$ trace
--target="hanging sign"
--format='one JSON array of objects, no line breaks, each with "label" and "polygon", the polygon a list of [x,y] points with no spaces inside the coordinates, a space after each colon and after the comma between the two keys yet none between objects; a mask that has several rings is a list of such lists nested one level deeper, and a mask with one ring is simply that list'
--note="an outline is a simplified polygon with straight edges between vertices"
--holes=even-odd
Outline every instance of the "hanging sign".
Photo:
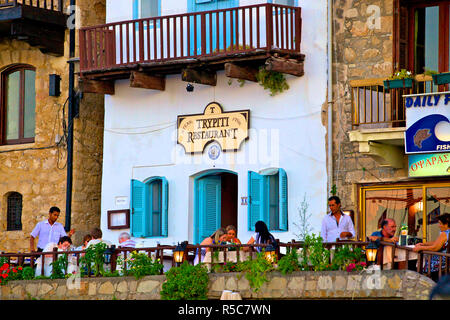
[{"label": "hanging sign", "polygon": [[436,153],[434,154],[419,154],[409,155],[408,158],[409,165],[408,170],[408,177],[419,177],[442,176],[450,176],[450,153]]},{"label": "hanging sign", "polygon": [[178,116],[177,125],[177,143],[182,145],[187,153],[202,153],[204,149],[210,142],[215,141],[220,145],[222,151],[234,151],[239,150],[241,143],[248,138],[249,120],[250,110],[246,110],[230,112],[224,112],[221,106],[216,102],[211,102],[206,107],[203,114],[186,115]]},{"label": "hanging sign", "polygon": [[450,92],[434,93],[418,95],[405,95],[406,119],[405,144],[405,153],[409,154],[416,153],[446,152],[450,151]]}]

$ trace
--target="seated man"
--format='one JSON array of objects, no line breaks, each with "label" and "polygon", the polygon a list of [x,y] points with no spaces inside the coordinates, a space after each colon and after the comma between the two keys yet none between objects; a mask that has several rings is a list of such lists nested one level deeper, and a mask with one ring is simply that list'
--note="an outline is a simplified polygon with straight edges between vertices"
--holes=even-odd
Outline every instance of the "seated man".
[{"label": "seated man", "polygon": [[97,228],[94,228],[90,233],[92,240],[89,241],[86,247],[86,249],[92,246],[102,242],[106,244],[108,246],[106,247],[111,247],[112,243],[107,240],[103,240],[102,237],[102,233],[101,229]]},{"label": "seated man", "polygon": [[[58,251],[69,251],[72,244],[71,238],[67,236],[64,236],[59,239],[58,244],[51,242],[47,244],[43,250],[43,252],[52,252],[54,248],[58,248]],[[52,273],[52,267],[51,263],[53,262],[53,254],[46,254],[44,260],[44,276],[50,277]],[[42,276],[42,256],[36,260],[36,265],[35,276]],[[69,268],[71,262],[69,260]],[[60,257],[60,255],[57,256]]]},{"label": "seated man", "polygon": [[399,241],[398,237],[394,237],[397,228],[395,220],[391,219],[386,219],[382,221],[381,226],[381,230],[373,232],[370,237],[368,237],[370,241],[374,241],[378,240],[383,241],[390,242],[394,243]]},{"label": "seated man", "polygon": [[119,236],[118,240],[119,242],[119,246],[125,248],[135,248],[136,244],[134,240],[132,240],[130,234],[126,232],[122,232]]}]

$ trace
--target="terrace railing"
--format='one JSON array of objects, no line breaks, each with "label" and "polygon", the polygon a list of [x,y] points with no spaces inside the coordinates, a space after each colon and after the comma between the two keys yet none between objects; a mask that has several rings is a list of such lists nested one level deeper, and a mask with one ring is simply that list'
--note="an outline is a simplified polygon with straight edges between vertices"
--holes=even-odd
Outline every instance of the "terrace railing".
[{"label": "terrace railing", "polygon": [[117,22],[80,29],[80,72],[97,71],[103,71],[120,67],[129,67],[137,64],[189,59],[219,55],[226,55],[263,50],[271,50],[275,48],[287,52],[300,53],[301,25],[301,8],[270,4],[263,4],[208,11],[164,16]]},{"label": "terrace railing", "polygon": [[405,127],[405,100],[402,96],[407,94],[424,93],[441,92],[447,90],[446,86],[440,86],[434,85],[432,77],[425,75],[416,75],[414,84],[412,88],[398,88],[386,90],[382,82],[388,78],[377,78],[357,80],[350,81],[352,96],[352,124],[353,128],[380,128],[401,127]]},{"label": "terrace railing", "polygon": [[64,7],[63,8],[64,2],[64,0],[0,0],[0,10],[3,8],[21,6],[27,6],[44,9],[63,13]]},{"label": "terrace railing", "polygon": [[[429,267],[433,255],[439,256],[439,277],[450,273],[450,252],[444,253],[440,252],[424,251],[418,252],[418,259],[413,259],[412,248],[391,243],[381,241],[377,257],[377,263],[383,269],[384,260],[383,255],[384,247],[388,246],[392,247],[392,258],[388,261],[394,261],[394,258],[399,250],[406,250],[406,255],[405,262],[402,266],[397,263],[393,264],[392,269],[401,269],[408,268],[408,261],[415,261],[415,271],[431,278],[431,269],[424,270],[424,262],[427,261]],[[81,255],[86,251],[59,251],[55,250],[51,252],[15,253],[0,253],[0,257],[7,257],[9,264],[35,267],[36,263],[34,260],[41,256],[44,260],[41,264],[40,274],[45,275],[45,259],[50,259],[54,261],[62,254],[67,254],[72,257],[75,256],[77,266],[80,266],[80,261]],[[125,261],[129,257],[130,253],[134,251],[145,252],[150,257],[158,259],[166,265],[176,266],[172,254],[176,246],[163,245],[159,245],[155,247],[139,248],[116,248],[110,258],[110,272],[116,271],[117,265],[117,259],[120,255]],[[193,245],[186,243],[185,250],[186,259],[189,263],[193,264],[196,255],[201,258],[201,248],[207,248],[219,250],[223,255],[223,261],[227,261],[227,254],[231,253],[230,248],[233,248],[237,257],[237,261],[244,261],[244,258],[239,258],[247,247],[250,249],[248,256],[252,259],[256,256],[256,247],[267,247],[263,244],[219,245]],[[280,251],[303,248],[304,242],[293,241],[287,243],[277,242],[277,254],[280,259],[282,255]],[[339,242],[325,243],[325,247],[329,249],[347,245],[353,247],[365,248],[370,242],[356,241]],[[127,268],[126,261],[123,269]],[[222,263],[214,261],[211,263]],[[329,262],[332,263],[332,256]]]}]

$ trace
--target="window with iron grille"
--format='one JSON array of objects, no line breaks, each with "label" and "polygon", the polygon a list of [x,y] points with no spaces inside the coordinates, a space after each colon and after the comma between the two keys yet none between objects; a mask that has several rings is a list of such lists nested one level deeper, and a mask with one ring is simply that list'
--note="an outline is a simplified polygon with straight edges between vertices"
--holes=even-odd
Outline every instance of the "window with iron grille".
[{"label": "window with iron grille", "polygon": [[22,196],[20,193],[14,192],[8,196],[7,201],[7,231],[22,230],[22,224],[21,220],[22,210]]}]

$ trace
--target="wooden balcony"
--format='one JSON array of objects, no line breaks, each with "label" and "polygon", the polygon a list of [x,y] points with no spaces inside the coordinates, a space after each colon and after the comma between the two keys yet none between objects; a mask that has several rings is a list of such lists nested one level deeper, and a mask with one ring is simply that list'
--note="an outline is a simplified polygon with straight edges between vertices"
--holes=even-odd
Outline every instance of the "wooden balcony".
[{"label": "wooden balcony", "polygon": [[30,45],[39,47],[42,52],[60,56],[64,54],[64,39],[67,20],[67,16],[63,12],[64,0],[0,0],[0,38],[9,38],[16,39],[28,42]]},{"label": "wooden balcony", "polygon": [[[184,81],[196,75],[189,72],[196,69],[201,74],[197,83],[215,85],[215,71],[223,69],[236,70],[236,68],[226,68],[227,63],[234,63],[241,73],[248,73],[244,78],[255,81],[252,72],[260,65],[267,63],[272,70],[284,68],[290,73],[299,76],[303,75],[303,64],[304,56],[300,52],[301,26],[301,8],[269,4],[263,4],[218,10],[157,17],[111,23],[103,25],[84,28],[80,29],[80,77],[85,80],[110,80],[132,78],[139,72],[154,76],[182,73]],[[278,59],[286,61],[288,65],[281,63]]]},{"label": "wooden balcony", "polygon": [[427,75],[416,75],[414,84],[412,88],[389,89],[389,90],[384,89],[383,81],[388,78],[375,78],[349,81],[352,89],[352,124],[353,128],[367,129],[384,128],[392,128],[405,127],[405,101],[402,96],[408,94],[440,92],[448,90],[448,85],[442,85],[440,86],[434,85],[432,77]]}]

